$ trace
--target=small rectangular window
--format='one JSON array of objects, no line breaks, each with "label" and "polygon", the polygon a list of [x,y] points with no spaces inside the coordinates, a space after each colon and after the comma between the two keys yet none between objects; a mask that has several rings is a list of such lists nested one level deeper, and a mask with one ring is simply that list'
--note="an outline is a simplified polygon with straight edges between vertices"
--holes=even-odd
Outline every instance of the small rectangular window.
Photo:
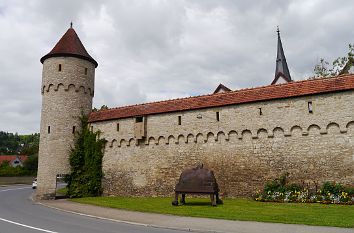
[{"label": "small rectangular window", "polygon": [[220,113],[218,112],[216,112],[216,120],[219,121],[220,119]]},{"label": "small rectangular window", "polygon": [[48,134],[50,134],[51,130],[49,125],[48,128]]},{"label": "small rectangular window", "polygon": [[76,126],[73,126],[72,131],[73,135],[74,134],[76,130]]},{"label": "small rectangular window", "polygon": [[263,115],[262,110],[262,108],[259,108],[259,115]]},{"label": "small rectangular window", "polygon": [[63,65],[59,64],[58,69],[59,72],[62,71],[62,66]]},{"label": "small rectangular window", "polygon": [[308,104],[308,111],[309,113],[313,113],[313,110],[312,101],[309,101]]},{"label": "small rectangular window", "polygon": [[116,128],[117,132],[119,132],[119,123],[117,123]]},{"label": "small rectangular window", "polygon": [[143,117],[136,117],[136,123],[141,122],[143,122]]},{"label": "small rectangular window", "polygon": [[91,132],[93,132],[93,126],[89,127],[91,128]]},{"label": "small rectangular window", "polygon": [[85,74],[86,76],[88,72],[88,68],[85,68]]},{"label": "small rectangular window", "polygon": [[181,116],[178,116],[178,125],[181,125]]}]

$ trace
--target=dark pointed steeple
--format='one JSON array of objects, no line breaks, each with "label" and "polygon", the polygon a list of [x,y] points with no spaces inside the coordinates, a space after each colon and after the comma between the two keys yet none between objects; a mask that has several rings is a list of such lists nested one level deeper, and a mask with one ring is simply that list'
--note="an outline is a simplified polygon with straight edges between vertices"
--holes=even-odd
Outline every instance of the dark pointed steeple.
[{"label": "dark pointed steeple", "polygon": [[275,76],[273,82],[270,84],[278,84],[292,81],[288,67],[283,49],[281,40],[280,35],[279,27],[277,27],[278,41],[277,50],[276,67],[275,72]]}]

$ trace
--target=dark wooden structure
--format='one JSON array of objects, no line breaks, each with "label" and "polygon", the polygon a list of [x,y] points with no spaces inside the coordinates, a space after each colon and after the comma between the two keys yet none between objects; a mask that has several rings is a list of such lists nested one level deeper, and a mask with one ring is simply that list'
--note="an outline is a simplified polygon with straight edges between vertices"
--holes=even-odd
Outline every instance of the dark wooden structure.
[{"label": "dark wooden structure", "polygon": [[203,167],[203,164],[194,168],[187,169],[182,172],[180,176],[179,181],[175,188],[175,198],[171,205],[178,206],[178,198],[180,193],[182,196],[180,200],[181,204],[185,204],[185,194],[203,194],[210,195],[212,205],[215,206],[222,203],[221,199],[219,199],[219,189],[213,171]]}]

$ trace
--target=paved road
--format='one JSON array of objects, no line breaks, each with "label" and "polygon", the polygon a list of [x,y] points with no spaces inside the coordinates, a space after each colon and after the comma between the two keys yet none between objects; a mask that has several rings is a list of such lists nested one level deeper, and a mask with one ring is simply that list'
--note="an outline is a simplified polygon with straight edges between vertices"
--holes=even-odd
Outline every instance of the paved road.
[{"label": "paved road", "polygon": [[41,232],[54,233],[137,233],[141,232],[148,233],[179,233],[185,231],[180,231],[128,224],[115,222],[107,220],[102,220],[73,214],[59,211],[52,209],[33,203],[30,197],[33,191],[30,186],[8,186],[6,187],[0,187],[0,233],[37,233]]}]

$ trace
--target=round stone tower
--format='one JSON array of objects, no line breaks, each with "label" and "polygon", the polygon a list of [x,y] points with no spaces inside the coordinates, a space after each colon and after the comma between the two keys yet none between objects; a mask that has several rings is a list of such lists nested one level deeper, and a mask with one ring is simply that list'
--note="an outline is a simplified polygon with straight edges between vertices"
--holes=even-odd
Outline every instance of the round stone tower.
[{"label": "round stone tower", "polygon": [[51,51],[39,60],[43,65],[41,90],[42,94],[42,103],[40,136],[38,174],[37,198],[42,199],[50,199],[55,197],[57,175],[66,174],[70,171],[68,158],[71,147],[73,145],[75,133],[79,129],[80,125],[79,117],[83,114],[89,114],[92,108],[92,100],[94,93],[94,86],[95,68],[99,65],[87,52],[76,33],[71,26]]}]

